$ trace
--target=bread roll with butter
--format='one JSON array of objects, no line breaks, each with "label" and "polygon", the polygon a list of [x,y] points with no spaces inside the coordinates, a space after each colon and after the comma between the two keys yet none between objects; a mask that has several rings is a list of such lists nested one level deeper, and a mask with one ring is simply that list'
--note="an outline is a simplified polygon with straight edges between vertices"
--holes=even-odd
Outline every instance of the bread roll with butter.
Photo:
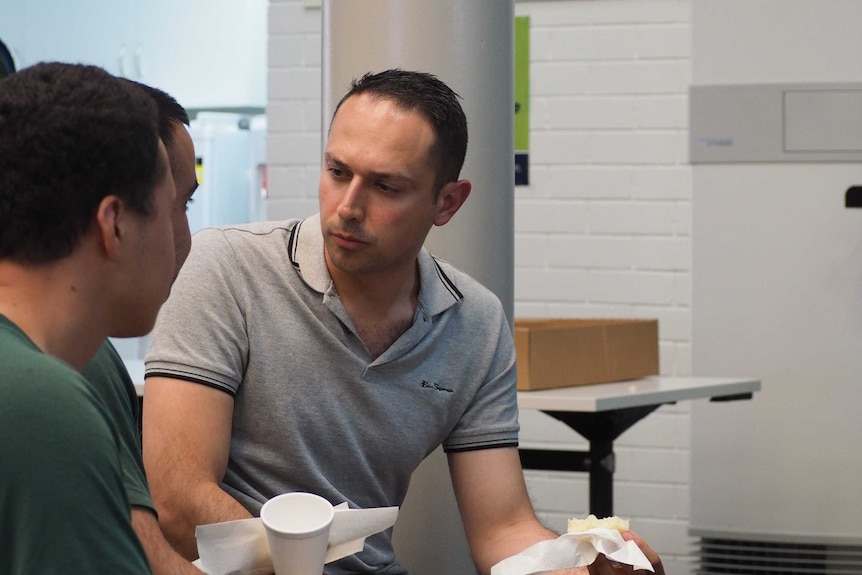
[{"label": "bread roll with butter", "polygon": [[614,529],[621,532],[629,530],[629,521],[615,516],[599,519],[595,515],[591,514],[586,518],[582,519],[573,518],[568,520],[568,532],[581,532],[596,528]]}]

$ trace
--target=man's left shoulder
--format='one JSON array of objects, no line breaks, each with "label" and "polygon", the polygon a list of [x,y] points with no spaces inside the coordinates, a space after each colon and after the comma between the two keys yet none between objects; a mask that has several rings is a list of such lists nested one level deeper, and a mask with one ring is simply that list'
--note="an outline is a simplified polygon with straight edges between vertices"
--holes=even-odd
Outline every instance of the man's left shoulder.
[{"label": "man's left shoulder", "polygon": [[478,308],[492,310],[502,310],[502,305],[498,296],[487,287],[464,271],[445,260],[439,258],[435,256],[431,256],[440,280],[454,293],[456,293],[462,304],[470,308]]}]

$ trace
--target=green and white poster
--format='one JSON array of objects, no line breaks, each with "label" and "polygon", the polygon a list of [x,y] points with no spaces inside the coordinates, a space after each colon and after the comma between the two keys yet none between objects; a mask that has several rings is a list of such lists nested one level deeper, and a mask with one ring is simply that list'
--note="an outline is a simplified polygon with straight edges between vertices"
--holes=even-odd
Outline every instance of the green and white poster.
[{"label": "green and white poster", "polygon": [[529,73],[530,68],[529,47],[529,16],[517,16],[515,20],[514,59],[514,71],[515,107],[514,114],[515,185],[525,186],[529,184]]}]

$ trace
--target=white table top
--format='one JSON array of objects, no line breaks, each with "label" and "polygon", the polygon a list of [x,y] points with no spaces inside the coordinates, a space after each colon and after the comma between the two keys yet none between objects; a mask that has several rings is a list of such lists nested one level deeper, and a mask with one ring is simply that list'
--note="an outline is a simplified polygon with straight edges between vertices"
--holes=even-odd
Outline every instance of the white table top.
[{"label": "white table top", "polygon": [[[582,412],[598,412],[622,408],[661,404],[677,401],[736,395],[755,392],[761,390],[761,381],[755,378],[651,376],[635,380],[535,391],[518,391],[518,404],[520,408],[553,411]],[[126,366],[139,395],[143,395],[144,381],[144,361],[126,361]]]},{"label": "white table top", "polygon": [[737,395],[755,392],[761,390],[761,382],[757,378],[648,376],[644,378],[626,381],[543,390],[518,392],[518,408],[551,411],[580,412],[598,412],[616,409],[660,404],[678,401]]}]

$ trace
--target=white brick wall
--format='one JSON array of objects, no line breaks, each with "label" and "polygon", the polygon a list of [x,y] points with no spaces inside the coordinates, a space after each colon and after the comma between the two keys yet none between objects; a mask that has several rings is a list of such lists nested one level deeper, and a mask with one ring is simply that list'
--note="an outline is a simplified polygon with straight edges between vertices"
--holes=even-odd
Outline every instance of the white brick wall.
[{"label": "white brick wall", "polygon": [[[659,317],[662,373],[687,374],[689,369],[690,315],[690,173],[686,162],[687,92],[690,81],[690,7],[687,0],[596,0],[516,3],[516,14],[531,16],[531,187],[516,189],[515,316],[578,316]],[[662,408],[627,431],[616,444],[615,513],[631,518],[636,529],[663,555],[668,573],[691,573],[688,555],[689,414],[685,405]],[[536,508],[551,526],[562,530],[568,517],[586,513],[588,487],[582,475],[527,471],[528,483]],[[574,449],[587,448],[580,436],[537,412],[522,414],[524,443]]]},{"label": "white brick wall", "polygon": [[267,215],[272,219],[303,217],[314,213],[318,210],[317,192],[321,155],[321,10],[304,8],[302,0],[270,0],[268,23],[268,102],[267,109],[268,135],[267,144],[268,198]]},{"label": "white brick wall", "polygon": [[[690,209],[691,179],[686,157],[687,93],[690,80],[690,0],[534,0],[516,2],[516,14],[531,17],[531,186],[515,188],[515,310],[517,316],[605,317],[659,317],[661,373],[685,375],[690,368]],[[320,10],[304,8],[301,0],[271,0],[269,20],[269,215],[274,219],[307,215],[315,211],[320,152]],[[663,407],[627,431],[616,444],[615,512],[628,518],[664,557],[667,572],[682,575],[693,572],[688,562],[689,409],[685,404]],[[552,528],[563,529],[567,518],[587,512],[587,482],[582,474],[527,472],[529,489],[539,514]],[[524,444],[585,450],[585,441],[565,426],[535,411],[522,413]]]}]

